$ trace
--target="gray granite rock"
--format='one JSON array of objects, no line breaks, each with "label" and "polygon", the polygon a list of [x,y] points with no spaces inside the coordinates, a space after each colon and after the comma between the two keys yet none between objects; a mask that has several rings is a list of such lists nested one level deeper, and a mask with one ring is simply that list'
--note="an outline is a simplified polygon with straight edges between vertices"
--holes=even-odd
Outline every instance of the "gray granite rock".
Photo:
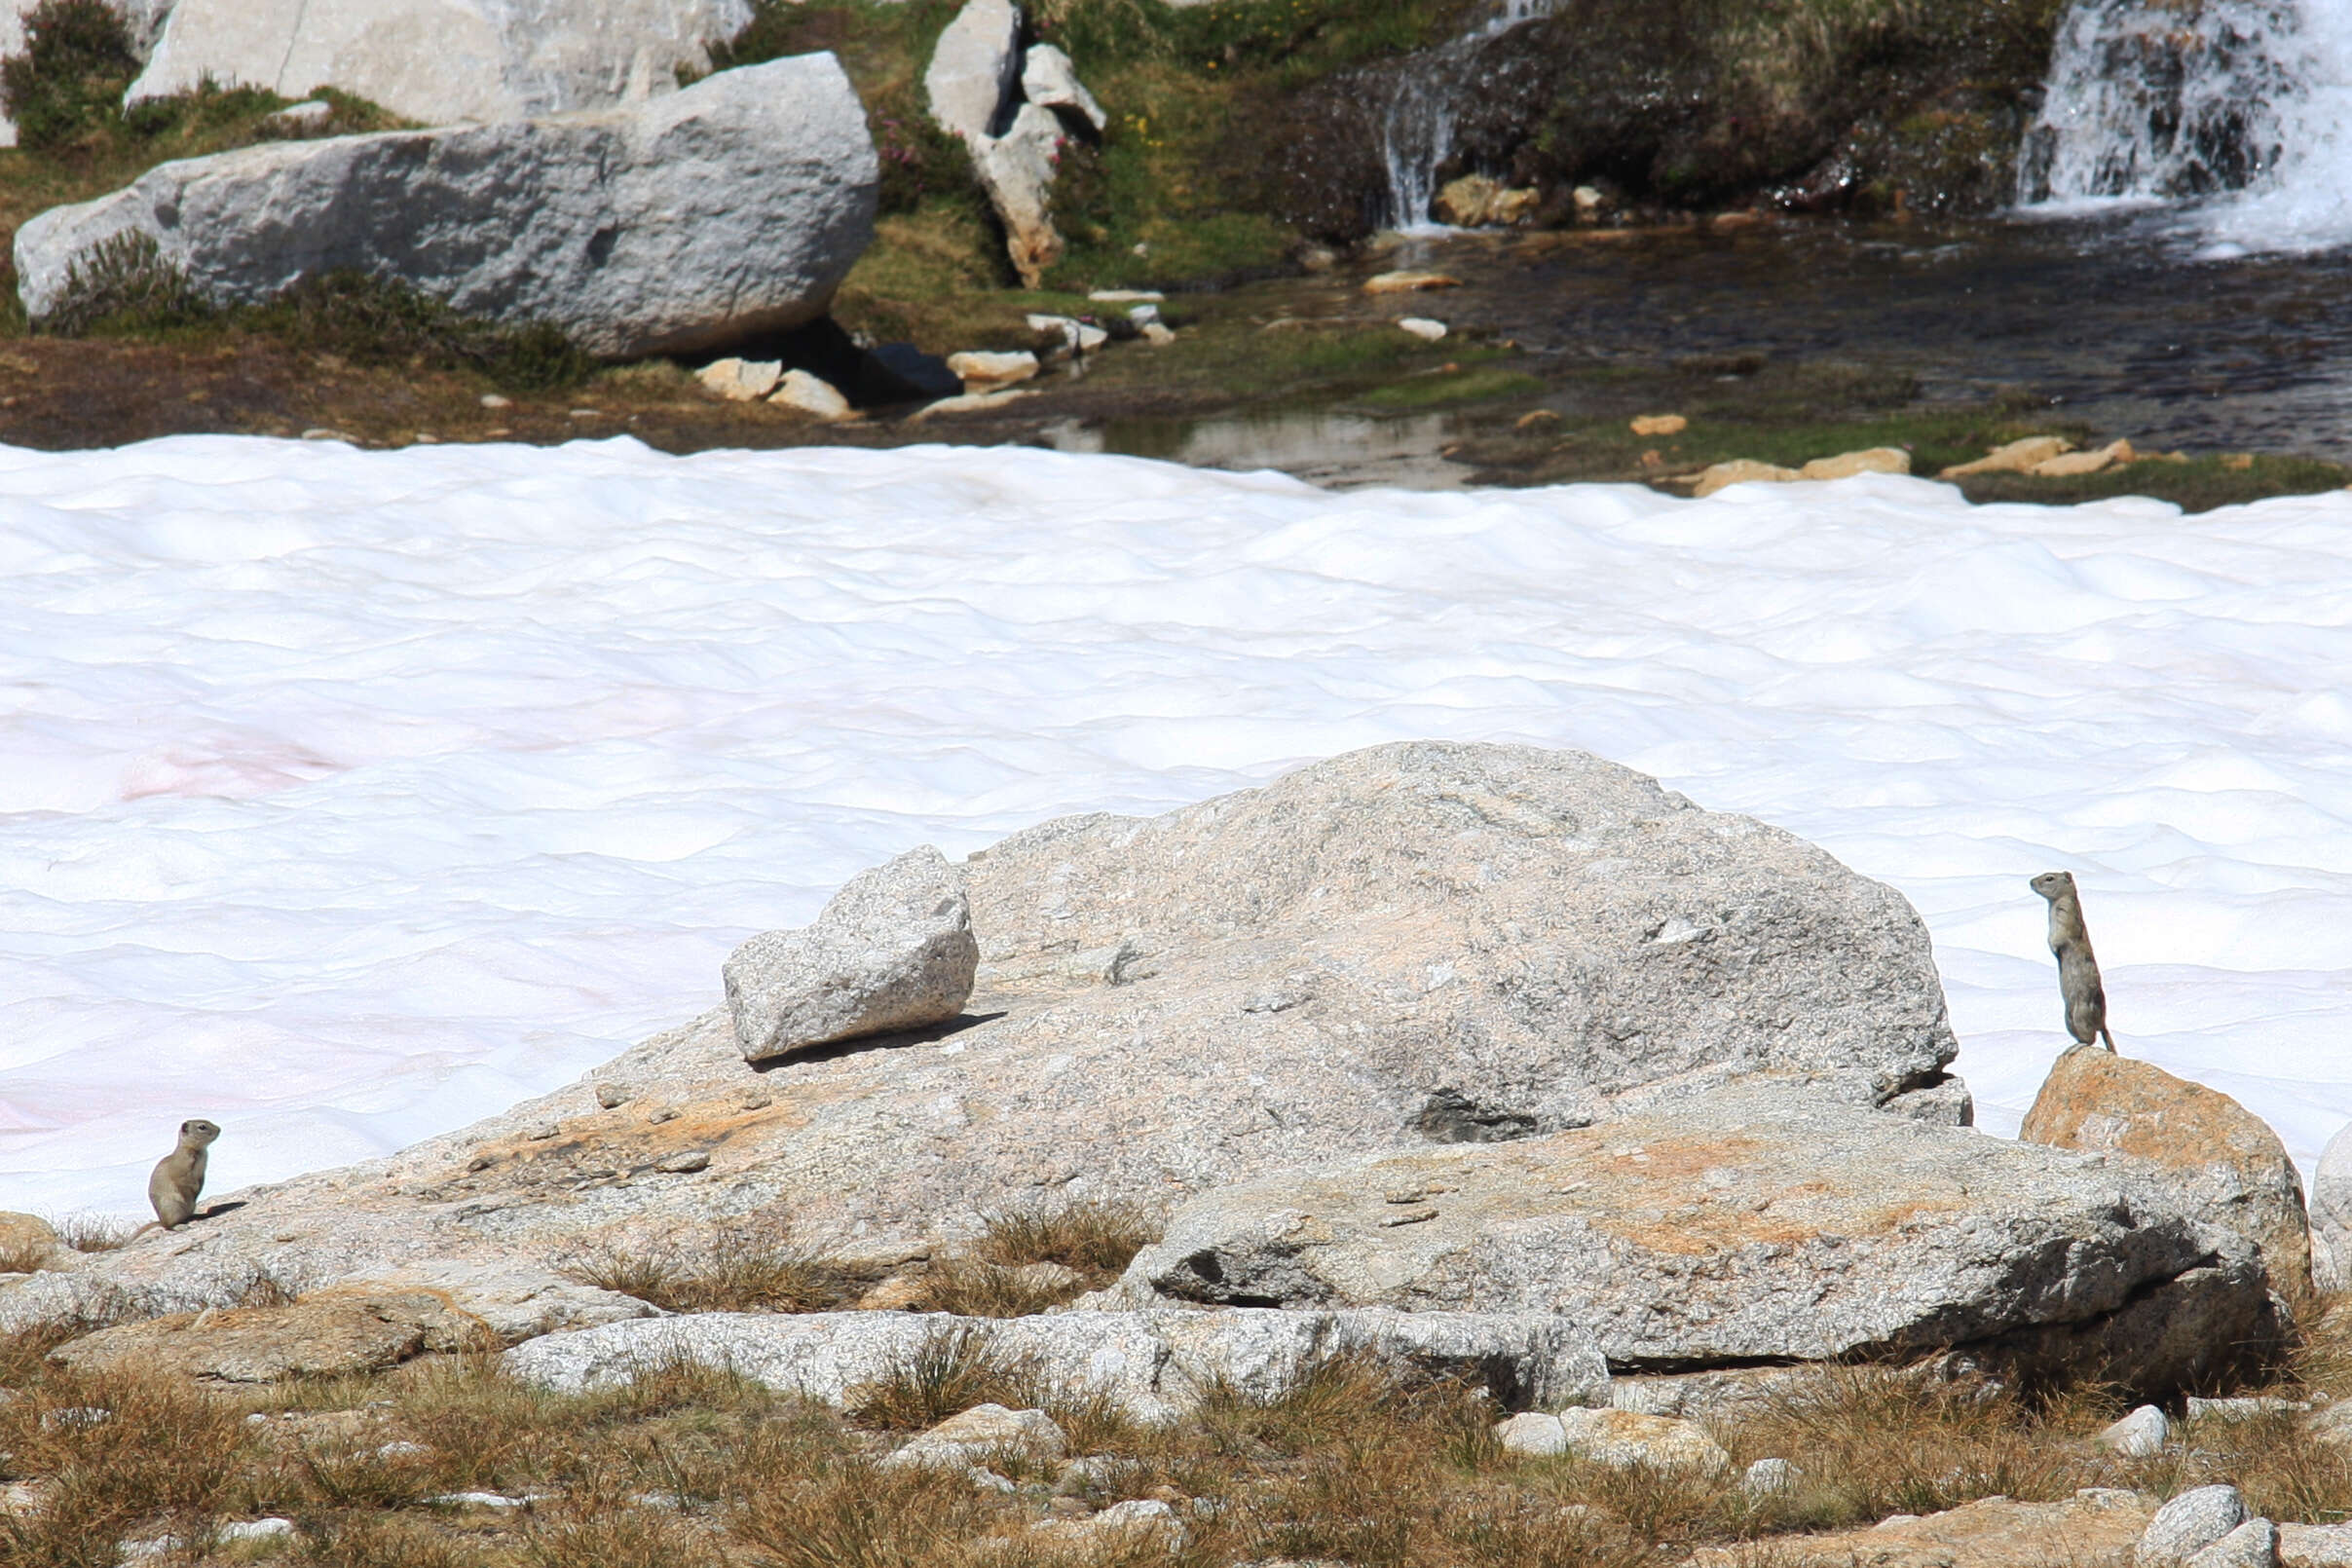
[{"label": "gray granite rock", "polygon": [[2097,1437],[2101,1445],[2129,1458],[2151,1458],[2161,1453],[2170,1433],[2170,1425],[2162,1410],[2152,1405],[2141,1405],[2104,1429]]},{"label": "gray granite rock", "polygon": [[2178,1568],[2207,1547],[2223,1539],[2248,1519],[2243,1497],[2235,1486],[2220,1484],[2195,1487],[2171,1499],[2158,1512],[2145,1531],[2135,1552],[2135,1568]]},{"label": "gray granite rock", "polygon": [[1024,63],[1020,45],[1022,15],[1009,0],[969,0],[942,32],[925,71],[924,86],[933,118],[942,128],[968,141],[1001,132],[1010,118]]},{"label": "gray granite rock", "polygon": [[2187,1559],[2184,1568],[2280,1568],[2279,1534],[2277,1526],[2266,1518],[2255,1518],[2241,1524],[2221,1539],[2205,1547]]},{"label": "gray granite rock", "polygon": [[502,121],[610,106],[675,90],[677,69],[708,70],[707,45],[737,33],[753,17],[748,0],[176,0],[143,71],[127,93],[129,102],[193,90],[202,80],[261,87],[295,99],[327,86],[357,93],[409,120],[429,125]]},{"label": "gray granite rock", "polygon": [[[1559,1312],[1592,1330],[1613,1364],[1650,1367],[1918,1353],[1955,1345],[1994,1348],[2020,1337],[2037,1360],[2042,1329],[2070,1331],[2164,1300],[2200,1334],[2216,1331],[2208,1299],[2169,1301],[2164,1287],[2224,1260],[2238,1344],[2267,1320],[2265,1280],[2245,1240],[2196,1221],[2161,1189],[2084,1156],[1909,1121],[1756,1080],[1589,1128],[1509,1144],[1391,1153],[1263,1177],[1199,1197],[1175,1212],[1163,1240],[1139,1252],[1112,1295],[1129,1307],[1175,1300],[1265,1306]],[[2105,1373],[2131,1388],[2161,1389],[2208,1369],[2175,1363],[2183,1335],[2140,1328],[2102,1348]]]},{"label": "gray granite rock", "polygon": [[1046,1412],[1036,1409],[1012,1409],[1000,1404],[985,1403],[954,1414],[914,1437],[881,1461],[886,1466],[896,1468],[918,1466],[960,1471],[976,1465],[984,1466],[1007,1451],[1016,1451],[1032,1460],[1057,1461],[1066,1454],[1067,1437]]},{"label": "gray granite rock", "polygon": [[2279,1524],[2278,1557],[2284,1568],[2352,1568],[2352,1525],[2318,1526],[2289,1522]]},{"label": "gray granite rock", "polygon": [[961,872],[925,845],[850,879],[806,928],[765,933],[740,946],[724,965],[723,978],[737,1041],[745,1060],[756,1062],[844,1039],[922,1027],[955,1019],[970,994],[979,955]]},{"label": "gray granite rock", "polygon": [[1077,76],[1069,56],[1052,44],[1036,44],[1026,51],[1021,77],[1022,94],[1027,102],[1049,109],[1068,110],[1099,132],[1107,127],[1107,116]]},{"label": "gray granite rock", "polygon": [[2352,1124],[2330,1139],[2314,1171],[2308,1209],[2314,1285],[2323,1292],[2352,1291]]},{"label": "gray granite rock", "polygon": [[[930,1041],[903,1034],[748,1065],[724,1006],[646,1041],[570,1084],[388,1157],[220,1197],[241,1201],[192,1229],[89,1259],[94,1288],[195,1291],[230,1263],[293,1269],[315,1288],[462,1270],[537,1293],[499,1310],[518,1329],[548,1312],[607,1311],[605,1295],[551,1296],[548,1260],[582,1246],[702,1246],[716,1224],[788,1214],[797,1246],[915,1256],[974,1234],[988,1212],[1101,1199],[1161,1208],[1213,1189],[1334,1159],[1541,1136],[1636,1114],[1763,1073],[1861,1108],[1941,1083],[1955,1048],[1924,929],[1903,899],[1784,832],[1695,807],[1644,776],[1581,753],[1415,742],[1353,754],[1156,818],[1077,816],[1018,833],[964,867],[980,964],[962,1024]],[[0,1288],[0,1317],[63,1309],[33,1278]],[[2207,1325],[2222,1344],[2235,1331],[2221,1312]],[[2175,1323],[2162,1288],[2146,1309]],[[2225,1270],[2212,1299],[2234,1302]]]},{"label": "gray granite rock", "polygon": [[108,249],[146,244],[207,300],[228,305],[265,301],[300,280],[346,268],[403,281],[464,313],[506,322],[552,322],[589,353],[621,357],[703,350],[815,318],[871,239],[879,169],[859,98],[831,55],[810,55],[716,74],[687,90],[623,108],[528,121],[268,144],[157,166],[121,192],[41,213],[20,228],[14,243],[21,294],[30,315],[45,318],[70,302],[75,277]]},{"label": "gray granite rock", "polygon": [[528,1382],[563,1391],[608,1386],[676,1358],[729,1367],[761,1384],[839,1406],[860,1385],[880,1381],[927,1345],[957,1334],[981,1335],[989,1355],[1028,1372],[1041,1392],[1101,1392],[1141,1420],[1165,1422],[1189,1407],[1202,1388],[1219,1379],[1254,1397],[1273,1397],[1329,1357],[1359,1349],[1437,1374],[1462,1377],[1488,1388],[1506,1407],[1568,1403],[1605,1385],[1606,1368],[1588,1337],[1563,1319],[1487,1314],[1208,1312],[1171,1310],[1142,1313],[1073,1312],[999,1321],[890,1312],[844,1312],[791,1316],[718,1314],[648,1320],[538,1339],[506,1353],[504,1367]]}]

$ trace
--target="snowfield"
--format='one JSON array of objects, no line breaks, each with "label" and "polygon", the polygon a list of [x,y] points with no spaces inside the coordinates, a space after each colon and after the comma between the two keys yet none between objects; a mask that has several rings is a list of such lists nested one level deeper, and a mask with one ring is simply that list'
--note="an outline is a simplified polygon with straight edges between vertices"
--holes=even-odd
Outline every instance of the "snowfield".
[{"label": "snowfield", "polygon": [[145,1172],[189,1114],[221,1121],[211,1191],[373,1155],[504,1107],[719,1001],[719,963],[749,933],[805,920],[851,873],[922,840],[957,855],[1059,812],[1162,810],[1361,745],[1423,735],[1584,748],[1657,775],[1706,806],[1761,815],[1903,889],[1929,921],[1983,1124],[2011,1133],[2065,1034],[2032,873],[2077,874],[2123,1050],[2232,1093],[2274,1123],[2306,1169],[2352,1104],[2352,494],[2274,502],[2189,519],[2155,502],[1970,508],[1952,488],[1900,478],[1737,488],[1699,504],[1613,486],[1465,493],[1323,492],[1288,479],[1008,448],[660,455],[633,442],[359,452],[340,445],[205,436],[62,456],[0,448],[0,1209],[141,1211]]}]

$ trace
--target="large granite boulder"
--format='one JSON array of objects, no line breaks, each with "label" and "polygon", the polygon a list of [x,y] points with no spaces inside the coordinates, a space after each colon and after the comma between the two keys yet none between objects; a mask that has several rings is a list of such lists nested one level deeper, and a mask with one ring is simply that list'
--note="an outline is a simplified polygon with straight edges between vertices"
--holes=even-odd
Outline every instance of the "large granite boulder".
[{"label": "large granite boulder", "polygon": [[1922,1124],[1753,1081],[1593,1127],[1505,1145],[1404,1150],[1262,1177],[1194,1199],[1174,1213],[1163,1241],[1139,1253],[1110,1296],[1111,1303],[1555,1313],[1592,1332],[1615,1368],[1681,1369],[1769,1362],[1909,1358],[1964,1346],[1980,1361],[2065,1366],[2138,1390],[2169,1390],[2224,1374],[2276,1330],[2258,1252],[2125,1164]]},{"label": "large granite boulder", "polygon": [[[414,1278],[473,1300],[499,1280],[551,1313],[547,1258],[600,1238],[677,1238],[753,1212],[785,1216],[808,1246],[872,1248],[970,1237],[989,1211],[1092,1198],[1165,1207],[1203,1192],[1319,1162],[1445,1144],[1527,1139],[1620,1118],[1761,1072],[1857,1110],[1951,1107],[1953,1040],[1924,928],[1903,898],[1782,831],[1699,808],[1645,777],[1584,753],[1413,742],[1355,753],[1158,818],[1076,816],[1017,834],[963,868],[980,966],[964,1014],[948,1024],[748,1064],[725,1007],[634,1048],[574,1084],[388,1158],[255,1190],[191,1235],[152,1233],[93,1265],[99,1279],[195,1294],[218,1269],[247,1256],[316,1286]],[[48,1308],[0,1285],[0,1320]],[[568,1322],[613,1304],[557,1295]]]},{"label": "large granite boulder", "polygon": [[43,212],[18,231],[15,252],[25,308],[39,319],[67,302],[77,276],[108,251],[145,245],[216,304],[258,303],[305,278],[346,268],[402,280],[467,314],[511,322],[554,322],[586,351],[618,357],[701,350],[814,318],[871,239],[879,168],[858,97],[832,55],[811,55],[717,74],[685,91],[623,109],[504,124],[269,144],[160,166],[109,197]]},{"label": "large granite boulder", "polygon": [[982,1356],[1027,1383],[1020,1398],[1102,1396],[1138,1419],[1165,1423],[1191,1407],[1203,1391],[1219,1384],[1251,1398],[1270,1399],[1332,1357],[1353,1353],[1484,1387],[1505,1409],[1573,1404],[1605,1389],[1608,1372],[1589,1335],[1571,1323],[1540,1315],[1161,1310],[1150,1312],[1078,1312],[1003,1321],[896,1312],[842,1312],[785,1317],[721,1313],[616,1325],[537,1340],[505,1353],[503,1369],[525,1382],[568,1392],[611,1386],[643,1370],[685,1362],[724,1366],[765,1386],[840,1407],[863,1385],[883,1381],[928,1348]]},{"label": "large granite boulder", "polygon": [[144,70],[128,92],[129,102],[193,90],[203,80],[266,88],[295,99],[320,87],[342,88],[426,126],[505,121],[611,106],[673,91],[678,69],[708,70],[707,45],[737,33],[753,17],[749,0],[176,0]]},{"label": "large granite boulder", "polygon": [[2053,1065],[2021,1128],[2020,1139],[2062,1148],[2109,1152],[2147,1163],[2206,1220],[2248,1238],[2260,1252],[2274,1284],[2293,1298],[2311,1283],[2311,1248],[2300,1179],[2280,1139],[2268,1125],[2226,1095],[2096,1046],[2077,1046],[2064,1053]]}]

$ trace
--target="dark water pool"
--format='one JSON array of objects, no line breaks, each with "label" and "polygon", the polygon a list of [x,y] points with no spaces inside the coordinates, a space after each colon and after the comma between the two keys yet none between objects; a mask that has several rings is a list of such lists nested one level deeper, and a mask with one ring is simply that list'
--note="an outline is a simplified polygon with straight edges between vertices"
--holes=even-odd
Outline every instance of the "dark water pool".
[{"label": "dark water pool", "polygon": [[[1831,360],[1883,368],[1912,377],[1923,401],[1973,401],[2005,395],[2150,448],[2309,454],[2352,463],[2352,252],[2195,260],[2173,230],[2126,213],[2092,219],[2020,219],[1960,226],[1864,226],[1823,221],[1770,221],[1734,229],[1642,231],[1612,236],[1446,236],[1405,240],[1363,268],[1437,267],[1464,280],[1466,288],[1416,297],[1408,308],[1518,341],[1561,389],[1611,367],[1665,368],[1706,361]],[[1080,445],[1225,467],[1277,466],[1325,481],[1449,483],[1437,452],[1458,432],[1463,416],[1375,422],[1316,462],[1330,415],[1306,413],[1091,430]],[[1350,277],[1300,286],[1286,307],[1299,314],[1363,314],[1368,306]],[[1353,473],[1349,446],[1375,458],[1364,474]]]}]

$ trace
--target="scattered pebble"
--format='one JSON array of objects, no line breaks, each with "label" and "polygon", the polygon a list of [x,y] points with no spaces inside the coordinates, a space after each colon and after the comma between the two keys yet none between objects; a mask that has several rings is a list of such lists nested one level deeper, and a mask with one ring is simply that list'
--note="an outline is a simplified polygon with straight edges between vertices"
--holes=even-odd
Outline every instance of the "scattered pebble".
[{"label": "scattered pebble", "polygon": [[511,399],[502,394],[493,392],[482,394],[479,400],[480,406],[486,409],[498,410],[511,407]]},{"label": "scattered pebble", "polygon": [[1409,334],[1424,341],[1437,342],[1447,336],[1448,329],[1445,323],[1432,318],[1422,317],[1403,317],[1397,322],[1398,326]]}]

